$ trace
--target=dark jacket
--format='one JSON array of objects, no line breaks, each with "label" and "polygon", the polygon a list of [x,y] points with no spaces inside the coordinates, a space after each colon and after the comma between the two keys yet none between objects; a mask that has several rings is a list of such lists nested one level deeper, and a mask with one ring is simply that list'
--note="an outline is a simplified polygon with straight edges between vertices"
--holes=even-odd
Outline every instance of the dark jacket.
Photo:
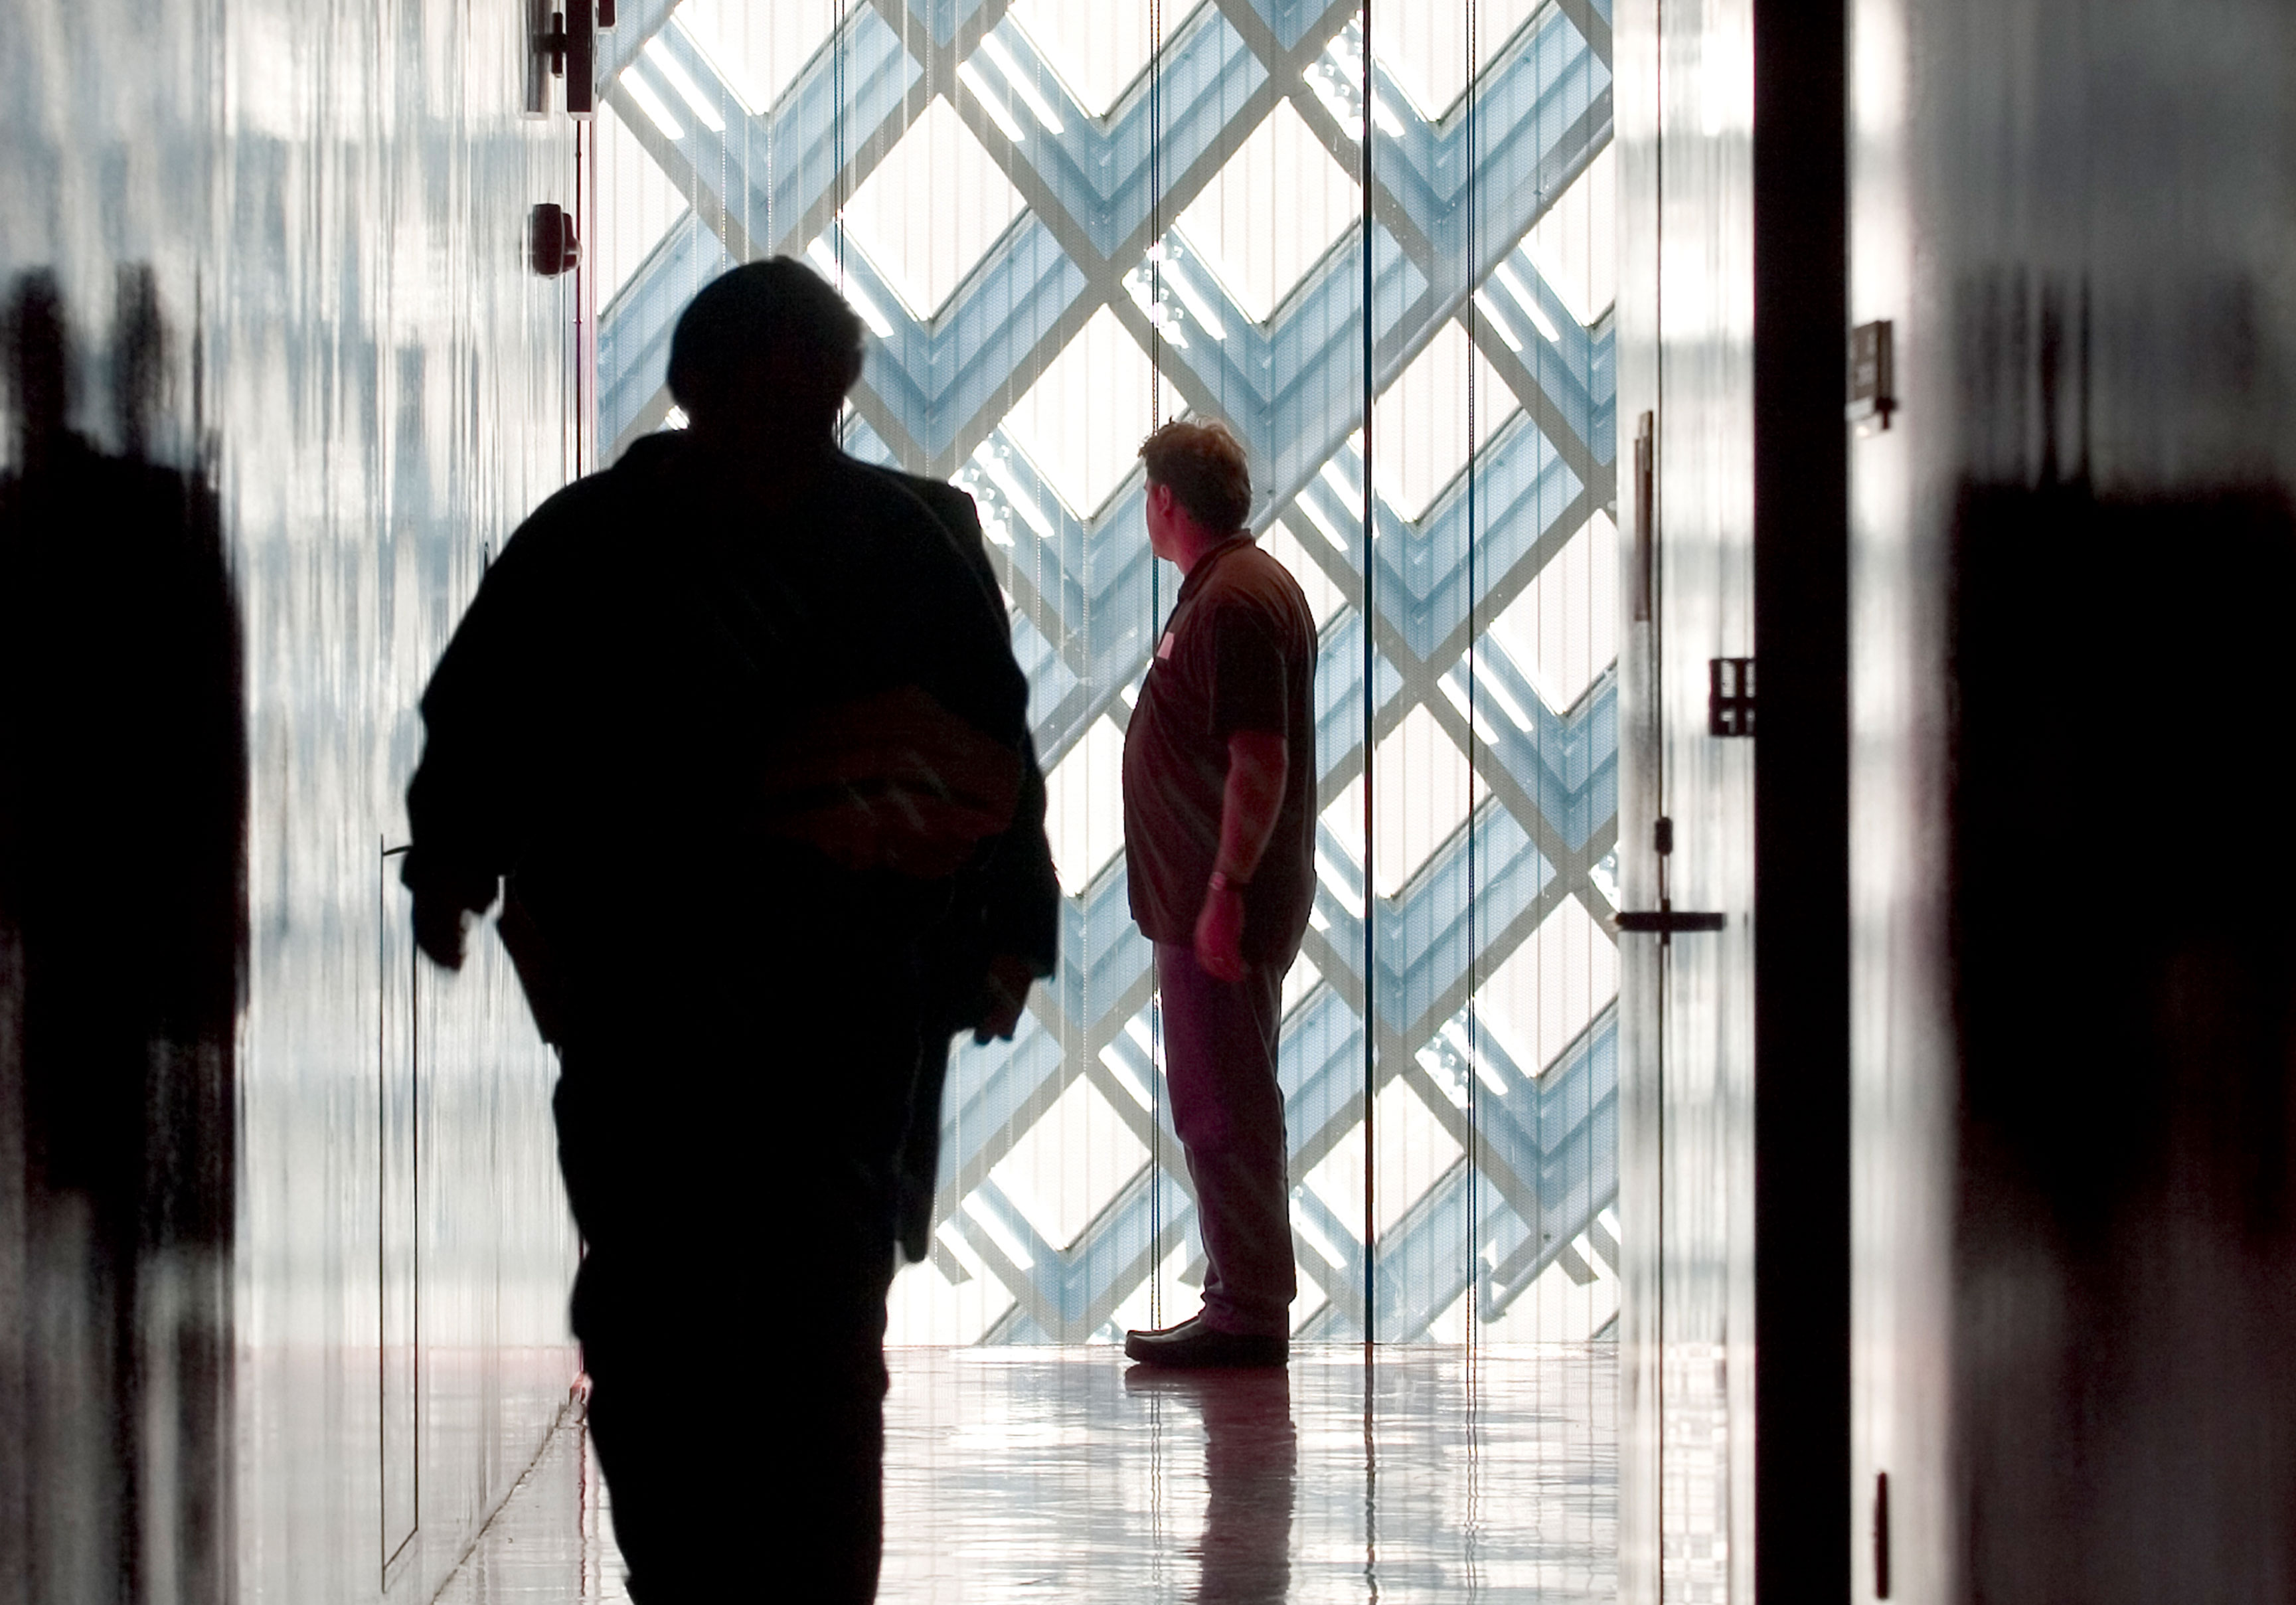
[{"label": "dark jacket", "polygon": [[[928,1003],[915,1093],[896,1174],[896,1233],[904,1256],[914,1263],[929,1253],[939,1168],[942,1102],[952,1035],[980,1021],[987,1007],[985,982],[990,962],[1002,954],[1026,961],[1034,976],[1047,977],[1054,971],[1058,951],[1060,886],[1045,828],[1046,797],[1031,737],[1026,737],[1020,800],[1011,830],[984,846],[964,873],[948,920],[929,942],[923,967],[928,979]],[[996,582],[972,497],[943,482],[885,469],[883,472],[922,501],[966,554],[980,581],[996,595]]]},{"label": "dark jacket", "polygon": [[[1021,789],[1011,829],[981,847],[934,951],[939,972],[946,979],[950,1030],[966,1028],[980,1018],[980,987],[990,962],[1001,954],[1024,961],[1037,978],[1050,977],[1057,965],[1060,886],[1046,829],[1046,794],[1031,734],[1024,733]],[[917,497],[949,534],[991,597],[1002,597],[972,496],[946,482],[887,468],[878,470]]]},{"label": "dark jacket", "polygon": [[482,910],[507,874],[548,973],[544,985],[521,962],[547,1034],[584,1028],[569,1010],[745,1009],[755,987],[860,972],[915,978],[914,955],[953,920],[957,883],[842,870],[809,848],[760,833],[756,825],[758,779],[795,733],[837,707],[901,686],[918,686],[972,730],[1019,753],[1025,750],[1027,685],[1011,654],[1008,626],[981,563],[903,485],[836,452],[797,463],[772,487],[730,483],[679,434],[642,439],[618,464],[554,495],[521,528],[492,566],[424,693],[425,753],[407,794],[413,839],[403,877]]}]

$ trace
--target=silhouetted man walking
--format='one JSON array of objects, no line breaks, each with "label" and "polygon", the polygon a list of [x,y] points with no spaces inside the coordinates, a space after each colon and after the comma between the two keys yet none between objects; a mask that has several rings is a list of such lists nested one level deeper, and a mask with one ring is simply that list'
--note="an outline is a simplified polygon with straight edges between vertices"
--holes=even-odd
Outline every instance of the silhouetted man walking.
[{"label": "silhouetted man walking", "polygon": [[1151,547],[1185,577],[1127,728],[1124,765],[1126,848],[1132,913],[1153,946],[1174,1122],[1187,1159],[1207,1265],[1201,1313],[1172,1328],[1129,1332],[1126,1353],[1138,1361],[1172,1366],[1280,1364],[1288,1357],[1289,1306],[1296,1294],[1277,1049],[1283,979],[1302,941],[1312,900],[1316,770],[1312,692],[1317,633],[1299,585],[1246,531],[1251,492],[1242,448],[1222,426],[1181,422],[1162,427],[1142,446]]},{"label": "silhouetted man walking", "polygon": [[636,1600],[647,1604],[762,1597],[857,1601],[873,1596],[881,1544],[882,1338],[904,1138],[939,1112],[917,1098],[922,1034],[961,1022],[1009,1034],[1036,960],[988,952],[1042,852],[1042,785],[1029,774],[1024,683],[987,569],[901,479],[843,455],[833,422],[862,363],[858,319],[802,265],[780,258],[733,270],[698,294],[674,334],[669,380],[691,428],[639,441],[615,467],[552,497],[503,549],[422,700],[429,745],[408,795],[417,940],[441,964],[459,964],[467,913],[489,907],[507,876],[502,931],[562,1069],[555,1101],[562,1167],[586,1250],[572,1306],[593,1388],[589,1413]]}]

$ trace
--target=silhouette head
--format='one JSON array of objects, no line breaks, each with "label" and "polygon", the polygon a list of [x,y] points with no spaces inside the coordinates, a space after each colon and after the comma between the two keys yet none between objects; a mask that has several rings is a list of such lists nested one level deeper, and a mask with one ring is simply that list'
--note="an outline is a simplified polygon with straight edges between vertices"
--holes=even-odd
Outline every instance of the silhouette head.
[{"label": "silhouette head", "polygon": [[27,468],[40,463],[64,433],[71,400],[71,352],[62,294],[52,274],[36,270],[19,276],[5,315],[8,392],[19,433],[19,463]]},{"label": "silhouette head", "polygon": [[827,436],[844,397],[862,371],[862,322],[832,287],[799,260],[783,256],[733,268],[702,289],[681,315],[672,338],[668,375],[671,394],[701,435],[724,438],[746,435]]}]

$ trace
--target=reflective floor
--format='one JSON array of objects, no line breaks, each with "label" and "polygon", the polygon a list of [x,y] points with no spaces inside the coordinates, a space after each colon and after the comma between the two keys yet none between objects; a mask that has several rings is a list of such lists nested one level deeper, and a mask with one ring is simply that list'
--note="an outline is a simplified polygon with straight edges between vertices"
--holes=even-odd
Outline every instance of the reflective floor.
[{"label": "reflective floor", "polygon": [[[1368,1373],[1359,1347],[1300,1347],[1289,1372],[1160,1373],[1130,1367],[1111,1347],[891,1350],[883,1601],[1344,1601],[1609,1600],[1615,1593],[1615,1347],[1599,1343],[1488,1350],[1383,1348]],[[440,1598],[446,1605],[523,1605],[627,1599],[601,1489],[578,1415],[572,1412]]]}]

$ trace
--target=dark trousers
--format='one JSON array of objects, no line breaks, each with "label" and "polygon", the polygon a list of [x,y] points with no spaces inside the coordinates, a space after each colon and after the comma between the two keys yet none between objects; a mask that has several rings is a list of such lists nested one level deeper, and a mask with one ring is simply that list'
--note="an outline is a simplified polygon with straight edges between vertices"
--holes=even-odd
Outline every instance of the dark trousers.
[{"label": "dark trousers", "polygon": [[1168,1086],[1176,1129],[1185,1152],[1208,1267],[1203,1288],[1203,1319],[1215,1329],[1242,1334],[1285,1337],[1297,1286],[1288,1210],[1287,1148],[1276,1064],[1283,969],[1252,965],[1241,983],[1222,983],[1201,969],[1190,944],[1157,943],[1155,952]]},{"label": "dark trousers", "polygon": [[632,1599],[640,1605],[682,1605],[783,1599],[853,1605],[874,1600],[882,1551],[885,1299],[892,1271],[890,1241],[869,1264],[792,1265],[774,1253],[774,1234],[761,1231],[750,1240],[753,1267],[687,1265],[719,1283],[708,1289],[674,1286],[650,1267],[632,1268],[612,1248],[592,1247],[578,1279],[574,1316],[592,1386],[587,1421],[604,1475]]},{"label": "dark trousers", "polygon": [[568,1052],[555,1101],[562,1166],[586,1248],[571,1311],[592,1387],[587,1418],[637,1605],[709,1605],[772,1598],[854,1605],[874,1599],[882,1548],[885,1301],[893,1271],[893,1090],[905,1101],[915,1060],[914,1027],[895,998],[817,1016],[840,1040],[819,1058],[742,1047],[733,1034],[685,1029]]}]

